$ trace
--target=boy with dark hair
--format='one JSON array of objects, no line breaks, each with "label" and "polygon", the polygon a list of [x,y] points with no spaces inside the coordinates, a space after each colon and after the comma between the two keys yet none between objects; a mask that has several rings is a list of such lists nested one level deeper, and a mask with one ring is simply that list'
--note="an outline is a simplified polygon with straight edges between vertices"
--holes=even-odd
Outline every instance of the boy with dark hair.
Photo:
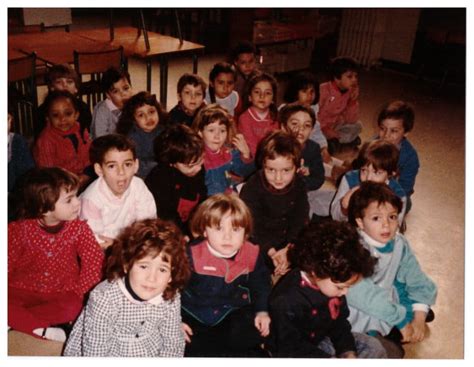
[{"label": "boy with dark hair", "polygon": [[105,249],[112,244],[113,240],[123,228],[137,220],[156,218],[156,209],[154,199],[141,178],[135,176],[138,170],[139,163],[137,158],[134,144],[124,136],[116,134],[110,134],[99,137],[92,142],[90,150],[90,160],[98,177],[80,196],[82,204],[80,218],[87,220],[102,248]]},{"label": "boy with dark hair", "polygon": [[247,82],[255,75],[259,72],[257,68],[258,63],[257,60],[257,51],[254,45],[250,42],[246,41],[242,41],[235,46],[231,53],[231,62],[234,66],[236,70],[236,75],[234,87],[234,90],[238,92],[241,98],[242,98],[246,89]]},{"label": "boy with dark hair", "polygon": [[289,250],[288,255],[295,267],[275,286],[270,296],[271,331],[268,345],[273,357],[326,358],[332,357],[345,358],[384,358],[386,355],[381,343],[376,339],[367,335],[351,332],[351,327],[347,319],[349,312],[345,297],[347,291],[363,277],[369,276],[373,273],[376,260],[370,256],[369,252],[360,244],[357,232],[346,223],[329,221],[321,223],[311,223],[300,235],[294,246]]},{"label": "boy with dark hair", "polygon": [[360,140],[359,135],[362,129],[362,125],[359,119],[359,106],[358,65],[356,61],[350,58],[344,57],[338,57],[331,61],[330,69],[332,80],[321,84],[320,91],[318,121],[320,122],[322,131],[328,140],[329,153],[333,154],[339,145],[351,143],[355,146],[360,145]]},{"label": "boy with dark hair", "polygon": [[101,81],[101,87],[107,98],[99,103],[94,107],[91,128],[91,134],[94,139],[107,134],[115,133],[118,122],[124,105],[133,95],[129,73],[125,70],[120,70],[113,67],[107,70],[103,75]]},{"label": "boy with dark hair", "polygon": [[197,74],[184,73],[179,79],[177,85],[178,104],[170,110],[169,114],[168,123],[173,124],[182,123],[188,126],[192,125],[194,118],[203,106],[207,85],[203,79]]}]

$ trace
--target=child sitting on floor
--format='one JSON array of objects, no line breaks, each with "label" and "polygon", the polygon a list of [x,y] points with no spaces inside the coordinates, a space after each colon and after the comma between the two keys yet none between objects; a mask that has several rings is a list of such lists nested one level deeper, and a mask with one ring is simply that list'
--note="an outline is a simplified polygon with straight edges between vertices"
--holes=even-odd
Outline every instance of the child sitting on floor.
[{"label": "child sitting on floor", "polygon": [[346,358],[384,358],[386,354],[382,345],[376,338],[363,334],[351,332],[351,326],[347,319],[349,310],[345,296],[350,288],[364,277],[369,276],[373,273],[375,261],[367,250],[360,244],[357,232],[347,223],[330,221],[321,223],[311,223],[300,235],[294,246],[289,250],[288,255],[295,266],[273,289],[269,301],[272,320],[270,338],[268,345],[273,357],[306,358],[327,358],[331,357]]},{"label": "child sitting on floor", "polygon": [[191,126],[195,117],[200,109],[205,105],[204,100],[207,86],[204,80],[197,74],[184,73],[179,79],[177,85],[178,104],[174,108],[169,111],[169,124],[175,124],[180,123]]},{"label": "child sitting on floor", "polygon": [[207,198],[207,189],[205,183],[205,172],[203,168],[203,154],[204,148],[202,138],[189,127],[183,124],[177,124],[167,128],[155,141],[155,154],[158,159],[158,164],[146,178],[145,183],[155,198],[157,217],[166,220],[171,220],[178,225],[184,234],[190,236],[188,222],[197,205]]},{"label": "child sitting on floor", "polygon": [[353,165],[360,168],[348,172],[343,176],[336,193],[331,204],[331,215],[334,220],[342,221],[347,219],[347,213],[350,199],[352,194],[357,190],[361,182],[369,181],[383,183],[387,184],[390,188],[402,201],[403,207],[398,218],[401,224],[403,220],[406,208],[406,194],[396,180],[395,177],[397,173],[397,165],[399,153],[398,149],[391,143],[381,140],[376,140],[364,144],[359,153]]},{"label": "child sitting on floor", "polygon": [[235,90],[242,98],[247,88],[247,84],[250,79],[254,76],[259,73],[257,66],[258,66],[257,57],[257,52],[255,47],[251,42],[243,41],[238,43],[232,51],[231,58],[230,62],[234,65],[236,72],[235,86]]},{"label": "child sitting on floor", "polygon": [[166,123],[166,114],[157,100],[155,95],[145,92],[140,92],[129,99],[124,106],[120,119],[117,126],[117,132],[126,136],[135,143],[136,151],[139,162],[139,169],[136,175],[144,180],[151,170],[157,164],[154,152],[154,140],[163,130]]},{"label": "child sitting on floor", "polygon": [[191,231],[197,237],[202,238],[188,247],[188,256],[192,264],[192,276],[182,295],[182,315],[188,342],[185,351],[185,356],[196,357],[256,357],[264,355],[261,345],[264,337],[268,336],[270,324],[267,301],[271,286],[270,276],[258,247],[247,240],[252,228],[252,219],[249,209],[236,194],[217,194],[209,198],[199,206],[191,222]]},{"label": "child sitting on floor", "polygon": [[385,184],[370,182],[364,182],[360,187],[351,197],[349,207],[349,222],[358,228],[362,242],[365,246],[378,261],[374,274],[369,278],[364,279],[349,291],[347,298],[350,309],[349,321],[355,331],[367,333],[379,333],[392,339],[398,333],[398,343],[405,342],[418,342],[423,340],[426,332],[425,323],[431,321],[434,315],[430,308],[435,303],[437,288],[433,282],[422,270],[406,238],[398,232],[398,216],[402,209],[402,201]]},{"label": "child sitting on floor", "polygon": [[80,202],[76,195],[79,184],[77,176],[60,168],[36,168],[27,173],[22,188],[19,220],[9,223],[8,228],[8,327],[38,337],[62,342],[66,340],[66,331],[79,314],[82,308],[84,298],[88,291],[100,281],[103,262],[103,254],[91,230],[85,221],[79,220]]},{"label": "child sitting on floor", "polygon": [[417,152],[413,146],[407,138],[407,134],[413,129],[415,116],[413,108],[407,103],[403,101],[394,101],[387,104],[380,113],[377,120],[379,129],[379,137],[395,145],[400,151],[398,163],[398,181],[400,185],[404,190],[407,196],[407,213],[411,207],[411,196],[414,191],[414,187],[416,178],[420,165]]},{"label": "child sitting on floor", "polygon": [[137,220],[156,218],[156,208],[153,196],[150,192],[141,178],[135,176],[138,170],[139,163],[137,158],[134,144],[126,137],[116,134],[109,134],[96,139],[91,143],[90,158],[96,173],[99,177],[81,194],[82,207],[80,217],[86,220],[96,236],[102,248],[107,249],[122,229]]},{"label": "child sitting on floor", "polygon": [[309,208],[305,183],[302,177],[296,173],[301,161],[301,146],[292,134],[278,130],[267,136],[261,143],[257,160],[260,169],[253,176],[249,178],[240,191],[240,196],[251,210],[255,226],[253,233],[250,237],[251,241],[259,245],[269,268],[273,269],[275,275],[281,275],[289,271],[289,263],[286,254],[290,244],[295,241],[299,232],[308,222],[308,214]]},{"label": "child sitting on floor", "polygon": [[189,263],[186,257],[184,240],[176,225],[157,219],[149,219],[133,223],[125,229],[113,244],[105,272],[107,279],[98,285],[91,293],[87,304],[75,324],[64,351],[64,356],[151,357],[183,357],[185,342],[181,324],[180,305],[180,291],[186,283],[190,275]]},{"label": "child sitting on floor", "polygon": [[94,139],[107,134],[115,133],[122,110],[127,100],[131,98],[133,94],[129,73],[125,70],[119,70],[112,67],[107,70],[103,75],[101,81],[101,87],[107,98],[99,103],[94,107],[91,128],[91,134]]}]

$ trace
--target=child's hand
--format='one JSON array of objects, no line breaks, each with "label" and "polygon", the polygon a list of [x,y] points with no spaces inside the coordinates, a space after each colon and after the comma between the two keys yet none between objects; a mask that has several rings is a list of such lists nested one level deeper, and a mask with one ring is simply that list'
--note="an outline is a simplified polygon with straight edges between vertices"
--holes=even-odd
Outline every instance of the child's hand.
[{"label": "child's hand", "polygon": [[258,312],[256,316],[254,322],[255,327],[259,330],[261,336],[264,337],[268,336],[270,332],[270,324],[271,320],[267,312]]},{"label": "child's hand", "polygon": [[287,245],[287,246],[277,251],[273,250],[275,251],[271,257],[272,260],[275,267],[274,274],[277,275],[283,275],[289,271],[289,263],[287,257],[287,253],[289,245]]},{"label": "child's hand", "polygon": [[402,335],[402,342],[412,342],[413,330],[414,332],[413,327],[411,323],[405,325],[400,331]]},{"label": "child's hand", "polygon": [[352,195],[355,191],[359,189],[359,186],[355,186],[346,193],[341,200],[341,207],[342,211],[346,216],[347,214],[347,212],[349,204],[350,199]]},{"label": "child's hand", "polygon": [[309,176],[310,174],[309,168],[305,166],[304,165],[304,159],[301,159],[300,167],[298,168],[297,173],[303,176]]},{"label": "child's hand", "polygon": [[327,147],[325,147],[321,149],[321,155],[324,163],[330,164],[332,160],[332,158],[329,152]]},{"label": "child's hand", "polygon": [[103,242],[99,242],[99,244],[102,249],[102,250],[106,250],[109,246],[111,246],[114,240],[115,239],[106,236],[100,235],[98,235],[99,239]]},{"label": "child's hand", "polygon": [[182,329],[184,334],[185,340],[187,343],[191,343],[191,337],[193,334],[193,332],[190,326],[183,322],[182,323]]},{"label": "child's hand", "polygon": [[244,134],[236,134],[234,138],[232,139],[232,143],[235,147],[237,149],[241,152],[242,157],[247,160],[250,159],[251,155],[250,153],[250,149],[243,135]]},{"label": "child's hand", "polygon": [[340,355],[340,358],[357,358],[357,356],[356,352],[352,351],[348,351]]},{"label": "child's hand", "polygon": [[411,338],[411,342],[420,342],[424,339],[426,331],[426,325],[425,321],[426,317],[426,313],[422,311],[414,311],[414,317],[411,323],[411,324],[413,328],[413,333]]}]

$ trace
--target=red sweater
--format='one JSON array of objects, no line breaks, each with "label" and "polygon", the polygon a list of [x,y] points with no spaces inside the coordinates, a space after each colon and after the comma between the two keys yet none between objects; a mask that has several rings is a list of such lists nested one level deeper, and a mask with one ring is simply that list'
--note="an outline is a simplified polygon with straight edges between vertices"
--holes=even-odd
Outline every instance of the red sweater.
[{"label": "red sweater", "polygon": [[[33,150],[34,159],[39,167],[60,167],[79,175],[83,172],[84,168],[89,165],[89,149],[91,142],[88,132],[84,130],[84,137],[80,136],[80,126],[78,122],[71,129],[65,132],[59,130],[53,127],[49,123],[40,135]],[[71,139],[65,136],[72,134],[76,136],[77,142],[77,151],[74,146]]]},{"label": "red sweater", "polygon": [[8,228],[8,286],[25,290],[41,293],[48,293],[73,291],[81,297],[101,280],[104,255],[87,222],[77,219],[63,223],[64,227],[56,234],[47,233],[39,224],[37,219],[28,219],[9,223]]}]

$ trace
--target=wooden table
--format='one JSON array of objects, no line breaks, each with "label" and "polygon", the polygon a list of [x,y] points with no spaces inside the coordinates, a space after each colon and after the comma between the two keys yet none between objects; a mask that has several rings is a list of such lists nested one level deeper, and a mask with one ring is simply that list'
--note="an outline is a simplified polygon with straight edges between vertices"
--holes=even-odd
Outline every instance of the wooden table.
[{"label": "wooden table", "polygon": [[168,57],[175,55],[191,54],[193,61],[193,73],[197,73],[198,63],[198,53],[203,51],[205,47],[202,45],[187,41],[181,43],[179,39],[172,37],[148,31],[147,31],[150,47],[147,51],[143,34],[137,28],[129,27],[118,27],[114,29],[114,39],[110,41],[110,32],[109,28],[79,31],[74,33],[81,37],[101,43],[106,43],[114,47],[123,46],[126,57],[131,56],[145,60],[147,71],[147,91],[151,91],[151,69],[153,59],[158,59],[160,64],[160,102],[166,109],[167,95],[168,67]]}]

